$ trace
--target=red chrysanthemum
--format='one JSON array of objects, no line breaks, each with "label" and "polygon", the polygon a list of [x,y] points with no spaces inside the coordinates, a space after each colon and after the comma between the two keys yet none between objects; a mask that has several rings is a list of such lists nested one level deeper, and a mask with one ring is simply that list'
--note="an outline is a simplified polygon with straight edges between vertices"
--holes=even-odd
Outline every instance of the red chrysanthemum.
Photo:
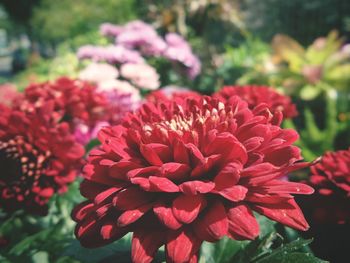
[{"label": "red chrysanthemum", "polygon": [[173,101],[184,102],[184,99],[189,98],[198,98],[198,99],[202,96],[198,93],[187,89],[181,88],[170,87],[172,86],[169,87],[154,91],[147,95],[146,100],[150,102],[157,103],[165,101]]},{"label": "red chrysanthemum", "polygon": [[7,211],[11,211],[19,209],[25,209],[33,212],[44,213],[46,209],[46,204],[51,196],[57,192],[65,192],[67,185],[75,179],[77,173],[77,169],[81,164],[81,159],[84,154],[84,149],[82,145],[76,143],[74,137],[70,134],[68,123],[63,123],[57,124],[52,117],[52,112],[53,104],[48,103],[39,109],[37,109],[30,113],[11,109],[4,106],[0,106],[0,186],[0,207]]},{"label": "red chrysanthemum", "polygon": [[78,141],[85,144],[92,138],[98,128],[103,125],[105,127],[107,122],[112,125],[119,124],[123,117],[137,106],[131,97],[132,94],[118,92],[116,90],[107,92],[101,91],[94,85],[84,81],[71,79],[63,77],[51,82],[37,83],[29,85],[24,91],[23,95],[14,100],[13,107],[19,110],[30,112],[50,102],[54,103],[54,107],[53,116],[58,122],[63,121],[67,122],[70,126],[71,132],[75,134]]},{"label": "red chrysanthemum", "polygon": [[250,109],[252,109],[261,103],[266,103],[271,112],[282,111],[284,118],[292,118],[298,115],[295,104],[291,103],[291,99],[289,96],[283,95],[277,92],[273,88],[262,86],[257,86],[254,85],[250,86],[224,86],[221,90],[214,94],[214,96],[223,100],[226,101],[233,96],[239,96],[248,103]]},{"label": "red chrysanthemum", "polygon": [[158,248],[164,244],[168,262],[196,262],[199,248],[203,240],[215,241],[226,235],[237,240],[254,239],[259,233],[259,225],[253,213],[255,211],[288,226],[305,231],[309,227],[300,209],[295,202],[292,194],[310,194],[314,190],[307,185],[280,180],[287,173],[306,166],[306,163],[295,163],[301,159],[299,148],[291,145],[298,137],[295,130],[280,129],[281,113],[272,114],[263,103],[252,110],[238,97],[231,98],[229,103],[225,104],[209,97],[199,99],[189,99],[182,103],[170,102],[154,104],[144,104],[136,114],[130,114],[122,125],[102,129],[99,134],[100,148],[92,151],[87,164],[84,168],[84,180],[81,186],[81,192],[88,200],[77,206],[73,212],[73,218],[77,223],[75,234],[82,244],[87,247],[96,247],[112,242],[129,232],[133,232],[132,248],[132,262],[151,262]]},{"label": "red chrysanthemum", "polygon": [[93,125],[100,121],[107,121],[109,116],[106,112],[107,104],[108,106],[107,98],[101,93],[97,92],[96,86],[83,81],[68,79],[70,78],[60,78],[53,82],[36,83],[29,85],[24,91],[24,97],[16,101],[14,107],[26,111],[32,111],[36,108],[40,107],[51,101],[54,103],[54,110],[57,117],[69,122],[75,119],[82,121],[88,125]]},{"label": "red chrysanthemum", "polygon": [[311,174],[309,178],[309,184],[313,186],[316,190],[316,194],[311,197],[306,199],[305,203],[312,219],[317,223],[328,223],[332,222],[341,224],[350,223],[350,148],[347,150],[342,150],[334,152],[329,152],[325,153],[319,163],[311,167]]}]

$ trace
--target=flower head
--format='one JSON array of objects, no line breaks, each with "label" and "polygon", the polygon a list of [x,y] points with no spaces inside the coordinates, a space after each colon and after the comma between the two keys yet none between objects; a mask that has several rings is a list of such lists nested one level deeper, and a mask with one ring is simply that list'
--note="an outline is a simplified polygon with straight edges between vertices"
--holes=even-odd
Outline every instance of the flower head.
[{"label": "flower head", "polygon": [[187,101],[185,99],[190,97],[193,98],[201,98],[201,94],[198,93],[194,91],[192,91],[186,88],[170,85],[172,86],[167,86],[160,89],[161,90],[154,91],[147,95],[146,100],[154,103],[158,103],[164,101],[177,101],[180,103]]},{"label": "flower head", "polygon": [[342,150],[334,152],[328,152],[324,154],[319,162],[311,167],[311,174],[309,178],[308,183],[316,189],[316,194],[304,201],[312,219],[317,223],[324,223],[335,222],[341,224],[350,223],[350,148],[347,150]]},{"label": "flower head", "polygon": [[[53,116],[57,122],[64,121],[68,123],[72,132],[77,135],[84,134],[94,134],[95,127],[100,127],[101,123],[118,124],[127,112],[134,110],[137,104],[135,95],[131,91],[105,90],[101,87],[84,81],[74,80],[67,78],[60,78],[55,81],[50,82],[31,84],[25,89],[23,98],[21,98],[14,103],[14,108],[25,111],[30,112],[50,102],[54,104]],[[89,130],[83,133],[82,127]],[[86,139],[79,141],[85,143]],[[76,138],[83,138],[81,135]]]},{"label": "flower head", "polygon": [[200,73],[201,69],[201,65],[200,61],[197,56],[194,55],[190,46],[182,36],[178,34],[174,33],[168,33],[165,37],[167,45],[167,49],[165,50],[163,56],[173,61],[176,61],[183,64],[186,68],[187,73],[190,78],[194,78]]},{"label": "flower head", "polygon": [[79,79],[86,81],[89,81],[95,83],[100,83],[106,80],[116,79],[119,75],[118,69],[115,67],[111,65],[103,63],[91,63],[79,73]]},{"label": "flower head", "polygon": [[158,56],[162,54],[166,47],[165,41],[159,36],[154,27],[150,25],[143,22],[143,21],[136,20],[130,22],[123,26],[121,31],[116,37],[116,43],[125,47],[133,49],[137,48],[141,50],[142,53],[153,56]]},{"label": "flower head", "polygon": [[75,234],[83,245],[89,247],[96,247],[112,242],[129,232],[133,232],[132,248],[132,262],[151,262],[156,251],[164,244],[168,262],[196,262],[199,248],[203,240],[216,241],[226,235],[235,239],[254,239],[259,233],[259,225],[252,212],[255,211],[281,223],[304,231],[308,226],[301,211],[295,202],[292,194],[310,194],[314,190],[307,185],[279,180],[288,172],[306,166],[306,163],[296,163],[301,159],[299,147],[290,145],[299,137],[294,130],[284,130],[279,127],[282,118],[281,113],[271,114],[266,105],[260,105],[253,110],[248,109],[247,103],[236,97],[226,104],[210,97],[203,97],[199,99],[189,99],[180,104],[168,101],[144,104],[139,111],[126,117],[122,125],[102,129],[99,134],[101,147],[91,152],[88,163],[84,168],[84,180],[81,186],[81,194],[88,199],[76,207],[73,213],[73,218],[77,223]]},{"label": "flower head", "polygon": [[121,66],[120,70],[121,74],[124,78],[128,79],[135,85],[141,88],[152,90],[158,89],[160,84],[159,81],[159,76],[156,70],[151,66],[147,64],[143,63],[138,64],[130,63],[126,63]]},{"label": "flower head", "polygon": [[234,96],[238,96],[247,102],[250,108],[252,109],[261,103],[266,103],[272,112],[278,111],[282,111],[284,118],[292,118],[298,115],[295,104],[292,103],[290,97],[280,94],[273,89],[269,87],[261,86],[256,86],[225,86],[213,96],[221,99],[225,101],[230,99],[230,97]]},{"label": "flower head", "polygon": [[0,131],[0,207],[7,211],[11,211],[19,209],[26,209],[32,212],[45,213],[48,200],[57,192],[65,192],[68,184],[74,181],[84,153],[84,147],[77,143],[71,133],[67,123],[62,123],[58,124],[52,117],[53,103],[48,103],[30,113],[11,109],[1,106]]},{"label": "flower head", "polygon": [[79,59],[91,59],[96,62],[105,62],[113,64],[134,63],[141,63],[145,61],[138,51],[128,49],[123,46],[119,45],[115,46],[111,45],[107,46],[99,46],[87,45],[79,48],[77,55]]}]

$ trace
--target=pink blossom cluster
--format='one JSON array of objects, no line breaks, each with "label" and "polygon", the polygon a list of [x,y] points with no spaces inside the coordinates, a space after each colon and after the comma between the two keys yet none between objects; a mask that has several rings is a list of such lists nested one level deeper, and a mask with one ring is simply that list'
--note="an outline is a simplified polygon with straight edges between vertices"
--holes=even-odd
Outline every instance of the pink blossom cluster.
[{"label": "pink blossom cluster", "polygon": [[134,63],[139,63],[144,62],[144,60],[140,53],[136,51],[128,49],[123,46],[118,45],[116,46],[111,45],[107,46],[100,46],[86,45],[79,48],[77,55],[79,59],[90,59],[94,61],[103,61],[107,62],[111,64]]},{"label": "pink blossom cluster", "polygon": [[172,62],[181,66],[188,77],[192,79],[196,77],[201,72],[201,63],[197,56],[193,54],[191,47],[185,39],[178,34],[174,33],[169,33],[163,38],[159,35],[153,26],[142,21],[136,20],[128,23],[122,26],[105,23],[100,26],[100,33],[105,36],[115,38],[115,45],[105,46],[91,46],[93,45],[82,46],[78,51],[78,57],[81,59],[91,59],[95,61],[101,61],[118,65],[126,63],[141,63],[145,61],[142,56],[151,57],[162,57]]}]

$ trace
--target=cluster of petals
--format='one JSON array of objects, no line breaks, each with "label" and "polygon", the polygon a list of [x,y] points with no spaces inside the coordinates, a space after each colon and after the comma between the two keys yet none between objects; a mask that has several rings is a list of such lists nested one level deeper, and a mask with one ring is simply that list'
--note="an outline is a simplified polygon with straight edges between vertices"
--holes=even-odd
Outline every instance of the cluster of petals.
[{"label": "cluster of petals", "polygon": [[104,23],[100,25],[100,32],[103,36],[114,37],[115,37],[123,31],[123,27],[121,26],[115,25],[111,23]]},{"label": "cluster of petals", "polygon": [[53,102],[50,102],[31,112],[26,112],[8,108],[7,106],[0,106],[1,115],[0,116],[0,208],[6,211],[13,211],[19,209],[25,209],[34,213],[45,213],[47,209],[46,205],[52,195],[66,191],[69,183],[73,182],[81,165],[81,159],[84,154],[84,148],[81,144],[77,143],[74,137],[70,132],[69,125],[65,122],[57,124],[56,120],[53,117],[54,106]]},{"label": "cluster of petals", "polygon": [[281,111],[283,114],[284,118],[292,118],[298,115],[297,109],[295,104],[293,104],[290,97],[285,95],[280,94],[270,87],[262,86],[251,85],[249,86],[226,86],[213,95],[222,100],[227,100],[233,96],[238,96],[245,100],[248,104],[251,109],[260,104],[261,103],[266,103],[272,112]]},{"label": "cluster of petals", "polygon": [[[105,23],[100,26],[100,31],[102,35],[114,37],[116,45],[124,47],[127,49],[137,51],[146,56],[151,56],[162,57],[182,66],[183,66],[183,71],[192,79],[196,77],[201,71],[201,63],[197,56],[193,52],[188,42],[181,36],[175,33],[168,33],[164,39],[159,35],[153,26],[144,22],[139,20],[134,20],[122,26]],[[96,49],[95,56],[92,55],[93,51],[89,45],[89,48],[84,47],[78,51],[78,56],[81,58],[99,59],[105,53]]]},{"label": "cluster of petals", "polygon": [[152,56],[158,56],[162,54],[166,48],[166,44],[162,38],[158,34],[154,28],[150,25],[143,22],[143,21],[136,20],[130,22],[123,26],[122,30],[116,36],[116,43],[123,46],[134,49],[140,49],[145,55]]},{"label": "cluster of petals", "polygon": [[79,72],[79,74],[78,78],[81,80],[88,81],[94,83],[100,83],[106,80],[112,79],[116,79],[119,75],[119,72],[117,68],[109,64],[103,63],[97,63],[93,62],[89,64],[89,65]]},{"label": "cluster of petals", "polygon": [[350,148],[346,150],[341,150],[334,152],[326,152],[322,157],[320,161],[311,167],[311,174],[308,180],[308,183],[315,188],[316,194],[306,200],[307,209],[310,213],[313,220],[317,223],[324,223],[335,222],[341,224],[350,223]]},{"label": "cluster of petals", "polygon": [[282,179],[288,172],[305,167],[309,164],[301,162],[300,149],[291,144],[298,139],[298,134],[293,130],[279,128],[283,117],[279,111],[272,115],[266,105],[261,104],[252,110],[248,108],[247,103],[238,97],[232,97],[227,103],[208,97],[203,97],[182,101],[165,101],[157,103],[145,103],[135,114],[129,114],[121,125],[103,128],[98,135],[101,146],[91,152],[84,168],[84,180],[81,185],[81,193],[87,200],[76,207],[71,215],[77,223],[75,234],[84,247],[97,247],[110,243],[120,238],[129,232],[133,232],[132,245],[132,262],[151,262],[158,248],[165,244],[167,262],[197,262],[199,248],[204,240],[214,242],[225,236],[238,240],[253,239],[259,235],[259,225],[252,211],[254,211],[290,227],[302,230],[308,229],[308,225],[292,194],[311,194],[314,189],[304,184],[286,181]]},{"label": "cluster of petals", "polygon": [[135,50],[131,50],[120,45],[98,46],[86,45],[79,48],[77,53],[78,59],[90,59],[96,62],[107,62],[112,64],[135,63],[140,63],[144,62],[144,59],[139,52]]},{"label": "cluster of petals", "polygon": [[156,70],[151,66],[147,64],[143,63],[138,64],[130,63],[126,63],[121,66],[120,71],[121,75],[126,79],[130,80],[135,86],[142,88],[146,90],[153,90],[158,89],[160,85],[159,80],[159,76]]},{"label": "cluster of petals", "polygon": [[194,55],[190,46],[186,40],[180,35],[175,33],[168,33],[165,38],[167,45],[167,49],[165,50],[163,56],[171,60],[178,62],[182,64],[186,67],[188,76],[193,79],[200,73],[201,69],[201,64],[197,56]]},{"label": "cluster of petals", "polygon": [[[90,129],[87,134],[92,134],[95,127],[100,126],[101,122],[107,122],[111,124],[115,124],[119,123],[126,113],[133,110],[134,103],[130,103],[132,94],[123,92],[113,91],[107,92],[99,90],[97,86],[84,81],[65,78],[60,78],[52,82],[35,83],[28,86],[25,90],[23,96],[19,99],[14,101],[13,107],[22,111],[31,112],[52,101],[54,105],[54,110],[53,115],[59,123],[63,120],[68,122],[73,133],[79,134],[83,127]],[[77,137],[81,143],[85,143],[85,140],[81,140]]]},{"label": "cluster of petals", "polygon": [[182,103],[186,101],[185,98],[189,98],[196,99],[194,98],[200,99],[202,95],[200,93],[190,90],[186,88],[173,85],[169,85],[171,86],[166,86],[158,90],[154,91],[150,93],[146,96],[146,100],[150,102],[157,103],[167,101],[177,101],[178,103]]},{"label": "cluster of petals", "polygon": [[1,102],[6,105],[9,106],[11,106],[14,100],[19,99],[21,96],[21,92],[20,94],[17,90],[17,87],[14,85],[9,83],[5,83],[0,85],[0,94]]}]

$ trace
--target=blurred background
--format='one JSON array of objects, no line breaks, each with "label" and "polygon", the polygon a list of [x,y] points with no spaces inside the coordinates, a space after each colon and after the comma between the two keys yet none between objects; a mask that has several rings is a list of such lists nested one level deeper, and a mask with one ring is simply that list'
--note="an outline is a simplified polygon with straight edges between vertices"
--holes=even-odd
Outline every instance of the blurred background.
[{"label": "blurred background", "polygon": [[[238,81],[245,82],[254,75],[251,71],[267,71],[269,68],[256,70],[258,64],[271,62],[267,58],[274,50],[273,40],[277,33],[287,35],[290,39],[283,39],[283,44],[291,49],[295,46],[292,40],[305,47],[311,45],[317,37],[326,36],[332,30],[336,30],[344,41],[348,40],[350,32],[350,3],[346,0],[312,0],[308,1],[298,0],[287,1],[279,0],[185,0],[169,1],[111,0],[64,0],[60,1],[44,0],[0,0],[0,83],[10,81],[20,83],[32,79],[40,80],[60,74],[72,73],[72,69],[64,65],[74,66],[74,54],[79,46],[86,44],[95,44],[101,41],[101,37],[98,33],[98,28],[101,23],[106,22],[121,24],[136,18],[151,23],[161,32],[178,32],[189,40],[203,64],[203,72],[194,85],[203,92],[210,93],[217,87],[225,83],[233,83]],[[266,74],[257,79],[262,82]],[[250,70],[248,76],[241,77]],[[270,63],[270,69],[274,64]]]},{"label": "blurred background", "polygon": [[[156,59],[149,59],[149,64],[158,70],[160,78],[160,87],[175,85],[192,89],[205,94],[211,94],[225,85],[246,85],[255,84],[271,86],[280,92],[291,97],[297,105],[299,116],[292,120],[284,120],[284,127],[297,129],[301,138],[297,143],[307,161],[313,161],[327,151],[348,150],[350,143],[350,0],[171,0],[15,0],[0,0],[0,84],[11,83],[22,91],[29,83],[53,80],[61,76],[76,77],[85,65],[77,56],[78,49],[85,45],[107,46],[112,40],[100,34],[100,25],[105,22],[121,25],[133,20],[141,20],[152,25],[162,37],[169,32],[177,32],[186,39],[202,63],[201,73],[193,79],[184,78],[173,73],[163,62]],[[326,231],[323,225],[307,235],[309,237],[322,236],[312,244],[313,248],[321,258],[325,258],[323,248],[327,246],[334,259],[340,253],[347,254],[345,247],[348,239],[340,239],[341,234],[348,234],[349,224],[346,229],[338,226]],[[299,181],[305,179],[305,175],[297,175]],[[72,203],[68,196],[67,207]],[[321,247],[322,241],[328,245]],[[78,193],[78,187],[72,191]],[[345,202],[349,203],[349,195]]]}]

